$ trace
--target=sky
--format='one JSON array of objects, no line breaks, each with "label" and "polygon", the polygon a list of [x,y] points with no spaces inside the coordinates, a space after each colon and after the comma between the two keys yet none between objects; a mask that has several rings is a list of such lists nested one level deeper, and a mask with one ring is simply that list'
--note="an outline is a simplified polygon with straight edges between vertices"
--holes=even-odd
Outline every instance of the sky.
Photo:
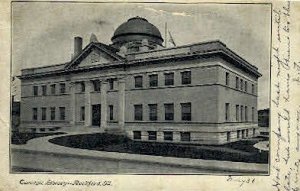
[{"label": "sky", "polygon": [[[80,35],[83,39],[83,46],[88,45],[91,34],[94,33],[100,42],[107,44],[111,44],[111,38],[115,30],[118,26],[132,17],[139,16],[145,18],[159,29],[164,39],[165,22],[177,46],[219,39],[231,49],[252,64],[258,67],[259,71],[263,76],[259,78],[258,95],[258,109],[269,108],[269,81],[271,21],[271,9],[269,5],[261,4],[249,4],[245,5],[237,4],[182,4],[148,3],[85,3],[14,2],[12,8],[12,75],[20,75],[20,70],[26,68],[53,65],[70,61],[73,50],[73,38]],[[13,93],[17,94],[17,100],[20,96],[20,92],[19,88],[20,82],[16,81]]]}]

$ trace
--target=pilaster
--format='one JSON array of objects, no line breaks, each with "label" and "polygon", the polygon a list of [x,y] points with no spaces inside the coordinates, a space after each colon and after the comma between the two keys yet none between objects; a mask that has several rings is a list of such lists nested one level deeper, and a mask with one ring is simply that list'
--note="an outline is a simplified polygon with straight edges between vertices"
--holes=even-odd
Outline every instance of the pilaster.
[{"label": "pilaster", "polygon": [[76,99],[75,94],[76,86],[75,82],[70,82],[70,123],[71,125],[75,125],[76,117]]},{"label": "pilaster", "polygon": [[107,88],[108,84],[107,81],[102,81],[101,84],[101,128],[104,128],[104,130],[107,126]]},{"label": "pilaster", "polygon": [[92,85],[91,81],[86,81],[85,84],[85,125],[86,127],[91,126],[91,95]]},{"label": "pilaster", "polygon": [[118,87],[119,85],[118,90],[119,101],[118,116],[118,123],[120,128],[123,129],[124,129],[125,121],[125,79],[119,79],[118,82]]}]

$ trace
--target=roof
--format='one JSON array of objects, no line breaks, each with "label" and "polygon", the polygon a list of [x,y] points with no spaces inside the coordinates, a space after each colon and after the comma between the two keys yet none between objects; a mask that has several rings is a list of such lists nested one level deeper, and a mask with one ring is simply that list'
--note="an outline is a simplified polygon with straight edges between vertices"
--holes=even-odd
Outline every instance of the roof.
[{"label": "roof", "polygon": [[153,50],[145,52],[135,52],[127,55],[127,60],[132,63],[139,62],[155,61],[165,59],[185,59],[197,57],[203,57],[212,56],[216,55],[221,57],[231,63],[233,63],[238,67],[247,71],[253,74],[258,77],[262,76],[258,71],[257,67],[251,64],[226,46],[225,44],[218,40],[213,40],[215,41],[210,41],[180,46],[162,49]]},{"label": "roof", "polygon": [[[225,60],[246,71],[259,78],[261,75],[258,71],[257,67],[251,64],[244,59],[228,48],[225,44],[218,40],[212,41],[193,44],[169,48],[153,50],[152,51],[132,53],[127,55],[126,58],[124,58],[118,55],[115,48],[109,46],[102,43],[98,43],[92,42],[86,47],[84,49],[80,55],[79,55],[70,62],[63,65],[58,65],[47,67],[32,68],[30,69],[22,70],[22,76],[19,76],[20,79],[25,78],[30,78],[39,77],[47,75],[60,74],[64,74],[72,72],[81,72],[101,69],[109,67],[128,67],[132,65],[141,64],[148,62],[157,63],[158,61],[173,60],[182,60],[212,57],[220,57]],[[92,49],[92,47],[98,48],[115,58],[115,61],[103,65],[99,65],[77,68],[71,67],[78,64]]]},{"label": "roof", "polygon": [[123,36],[134,34],[147,35],[158,38],[163,41],[161,34],[157,27],[150,23],[144,18],[142,18],[137,16],[137,17],[130,18],[127,22],[125,22],[118,27],[115,31],[113,36],[111,39],[112,41],[118,37]]},{"label": "roof", "polygon": [[36,67],[30,68],[26,68],[21,70],[22,72],[22,76],[25,75],[40,73],[52,71],[64,70],[65,66],[70,62],[66,62],[64,63],[63,63],[52,65]]}]

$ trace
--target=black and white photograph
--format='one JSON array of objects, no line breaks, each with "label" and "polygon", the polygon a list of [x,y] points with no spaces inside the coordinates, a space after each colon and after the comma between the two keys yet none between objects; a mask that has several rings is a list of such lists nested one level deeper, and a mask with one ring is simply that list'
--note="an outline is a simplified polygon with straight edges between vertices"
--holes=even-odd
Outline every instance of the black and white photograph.
[{"label": "black and white photograph", "polygon": [[10,173],[16,174],[162,174],[250,175],[261,176],[269,175],[270,163],[270,100],[272,9],[270,4],[258,3],[241,4],[237,3],[176,3],[40,2],[11,2],[11,41],[11,116],[10,139]]}]

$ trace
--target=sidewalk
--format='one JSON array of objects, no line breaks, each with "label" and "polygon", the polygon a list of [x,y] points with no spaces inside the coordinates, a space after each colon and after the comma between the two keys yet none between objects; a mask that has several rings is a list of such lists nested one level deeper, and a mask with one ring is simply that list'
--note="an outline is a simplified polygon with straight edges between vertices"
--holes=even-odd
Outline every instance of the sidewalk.
[{"label": "sidewalk", "polygon": [[31,168],[39,168],[46,169],[50,171],[63,173],[70,172],[82,173],[83,172],[92,173],[90,172],[97,173],[206,173],[211,172],[223,174],[226,173],[232,174],[253,173],[267,174],[268,168],[268,164],[261,164],[223,161],[195,159],[168,157],[121,153],[97,151],[73,148],[56,145],[49,142],[49,140],[56,137],[81,134],[96,133],[103,132],[98,128],[90,128],[88,129],[77,129],[82,131],[80,132],[69,132],[66,134],[42,137],[30,140],[24,145],[11,145],[12,155],[12,166]]}]

